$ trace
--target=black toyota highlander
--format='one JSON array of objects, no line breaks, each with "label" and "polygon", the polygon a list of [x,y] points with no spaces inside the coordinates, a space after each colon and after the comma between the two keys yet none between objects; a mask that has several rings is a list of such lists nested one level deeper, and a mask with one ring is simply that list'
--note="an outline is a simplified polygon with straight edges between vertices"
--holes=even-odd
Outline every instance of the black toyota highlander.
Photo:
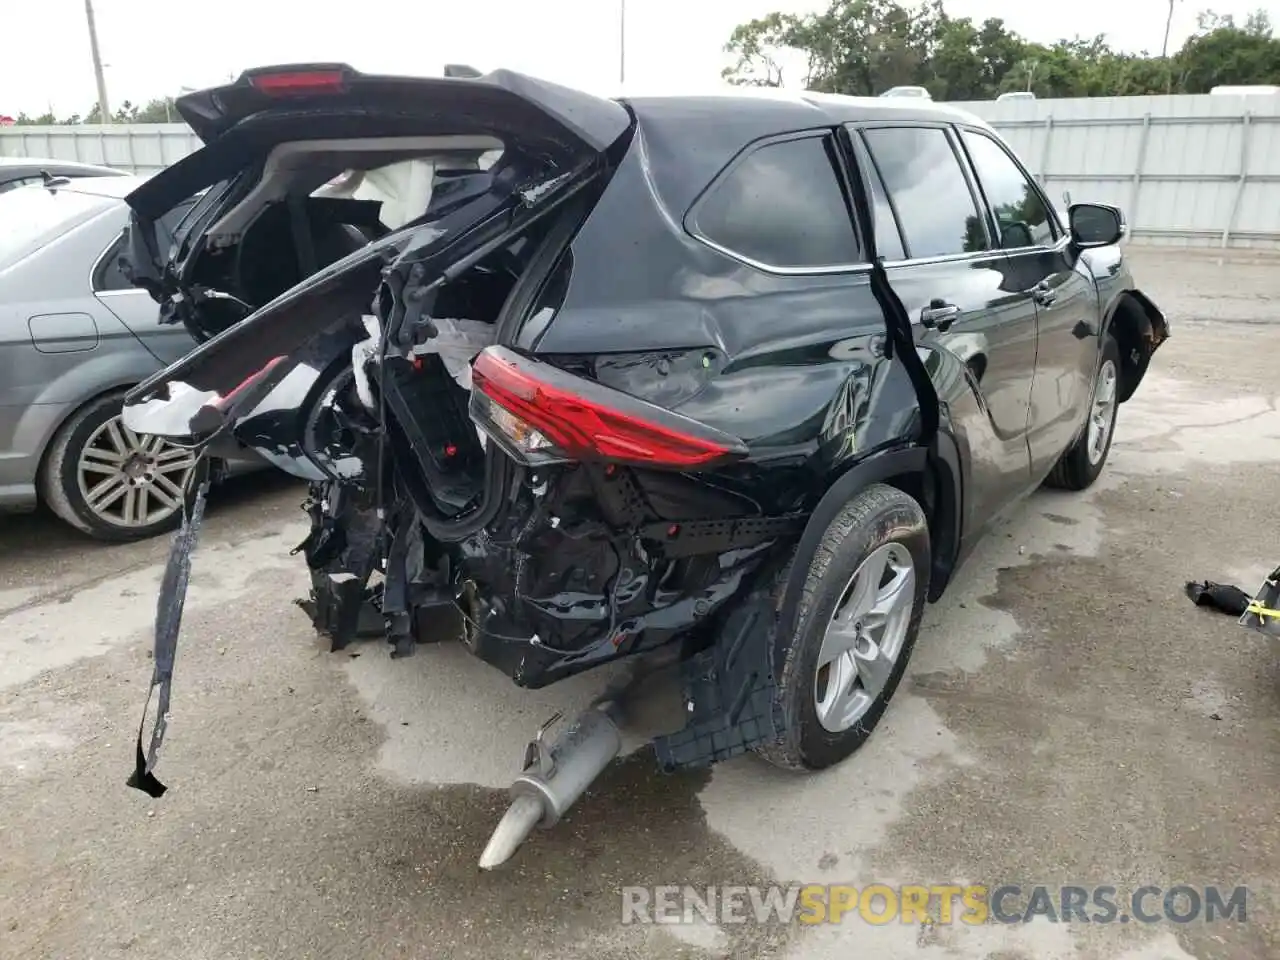
[{"label": "black toyota highlander", "polygon": [[[774,92],[609,100],[502,70],[473,78],[401,78],[329,64],[264,68],[178,101],[178,110],[207,145],[135,190],[125,265],[161,305],[162,322],[184,323],[203,345],[131,393],[125,422],[216,451],[220,442],[244,445],[309,482],[311,594],[301,603],[335,648],[373,632],[403,656],[421,642],[458,641],[523,687],[538,687],[616,660],[634,668],[549,748],[531,743],[511,811],[482,862],[501,863],[534,822],[552,823],[617,752],[616,726],[639,676],[668,668],[685,691],[653,748],[664,769],[712,763],[748,749],[788,768],[821,769],[850,756],[875,728],[905,670],[923,613],[994,519],[1042,484],[1082,491],[1104,469],[1120,406],[1132,396],[1168,329],[1160,310],[1133,283],[1119,245],[1127,230],[1118,208],[1077,202],[1061,217],[1012,149],[981,119],[930,101]],[[204,195],[162,250],[152,225],[198,191]]]}]

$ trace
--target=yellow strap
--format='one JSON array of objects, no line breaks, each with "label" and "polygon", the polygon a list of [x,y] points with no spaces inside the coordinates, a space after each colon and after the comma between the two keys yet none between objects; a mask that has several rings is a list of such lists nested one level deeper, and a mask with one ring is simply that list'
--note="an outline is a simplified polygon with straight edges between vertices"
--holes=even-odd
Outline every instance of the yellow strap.
[{"label": "yellow strap", "polygon": [[1263,606],[1257,601],[1253,601],[1247,606],[1246,613],[1252,613],[1261,617],[1265,617],[1280,618],[1280,610],[1268,608]]}]

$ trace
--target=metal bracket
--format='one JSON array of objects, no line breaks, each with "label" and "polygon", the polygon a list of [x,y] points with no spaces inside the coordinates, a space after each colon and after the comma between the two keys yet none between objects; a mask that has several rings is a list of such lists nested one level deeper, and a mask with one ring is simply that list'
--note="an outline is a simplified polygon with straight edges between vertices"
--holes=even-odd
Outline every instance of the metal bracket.
[{"label": "metal bracket", "polygon": [[746,518],[734,520],[716,520],[650,523],[641,528],[639,532],[641,539],[652,545],[655,553],[666,559],[724,552],[728,550],[752,546],[771,539],[800,535],[808,518],[799,514],[772,518]]},{"label": "metal bracket", "polygon": [[522,771],[525,775],[534,774],[545,780],[551,777],[555,770],[555,761],[553,753],[545,744],[546,734],[564,716],[558,710],[554,715],[544,722],[535,735],[534,739],[527,745]]}]

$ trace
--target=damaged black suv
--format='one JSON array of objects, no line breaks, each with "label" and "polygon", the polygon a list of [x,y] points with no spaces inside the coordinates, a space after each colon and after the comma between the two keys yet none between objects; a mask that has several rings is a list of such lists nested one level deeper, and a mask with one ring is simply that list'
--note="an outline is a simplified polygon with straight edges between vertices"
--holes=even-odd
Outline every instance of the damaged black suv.
[{"label": "damaged black suv", "polygon": [[[609,100],[502,71],[475,78],[403,78],[362,74],[340,64],[252,70],[230,85],[182,97],[177,108],[207,145],[136,190],[124,266],[161,304],[162,322],[185,324],[203,345],[128,395],[125,421],[139,432],[194,439],[209,449],[242,445],[311,483],[308,612],[336,648],[375,632],[400,656],[427,640],[458,640],[524,687],[538,687],[615,660],[631,666],[550,748],[531,743],[512,809],[482,862],[501,863],[535,822],[553,823],[618,751],[617,724],[646,673],[671,669],[684,691],[654,749],[665,769],[710,763],[751,748],[784,767],[822,769],[850,755],[875,728],[906,667],[922,614],[993,519],[1042,483],[1077,490],[1092,484],[1108,457],[1118,406],[1133,394],[1168,327],[1157,307],[1135,288],[1118,247],[1126,228],[1116,207],[1075,203],[1062,221],[1037,182],[990,127],[971,115],[929,102],[775,93]],[[154,226],[172,207],[204,191],[163,245]]]}]

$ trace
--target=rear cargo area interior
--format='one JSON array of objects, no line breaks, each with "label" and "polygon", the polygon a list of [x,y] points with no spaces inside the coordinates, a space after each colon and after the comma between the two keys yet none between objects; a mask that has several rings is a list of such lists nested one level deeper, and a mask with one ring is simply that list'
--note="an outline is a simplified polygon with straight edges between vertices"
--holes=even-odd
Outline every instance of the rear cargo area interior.
[{"label": "rear cargo area interior", "polygon": [[237,300],[217,300],[202,305],[201,319],[206,335],[216,334],[324,267],[356,251],[376,239],[411,222],[430,219],[434,200],[465,179],[485,181],[502,156],[502,143],[482,136],[338,141],[304,141],[279,144],[267,158],[257,184],[209,227],[190,274],[193,285],[232,294]]}]

